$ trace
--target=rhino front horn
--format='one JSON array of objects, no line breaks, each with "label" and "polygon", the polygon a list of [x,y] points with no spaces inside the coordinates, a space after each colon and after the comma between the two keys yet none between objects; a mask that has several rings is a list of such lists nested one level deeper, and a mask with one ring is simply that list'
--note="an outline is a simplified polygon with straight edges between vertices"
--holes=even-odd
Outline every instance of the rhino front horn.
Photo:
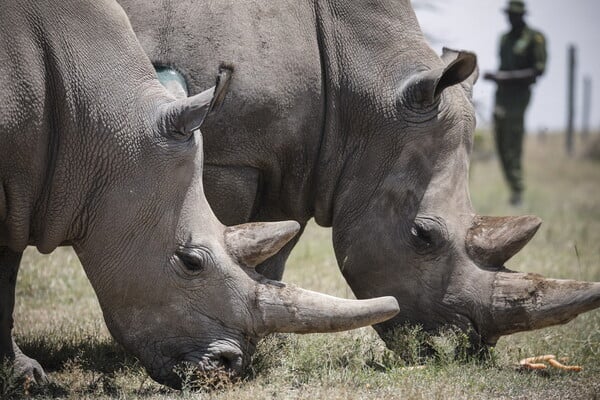
[{"label": "rhino front horn", "polygon": [[257,302],[262,320],[259,324],[263,334],[278,332],[285,333],[317,333],[334,332],[359,328],[383,322],[395,316],[399,311],[399,306],[397,300],[391,296],[362,300],[343,299],[307,290],[273,281],[260,283]]},{"label": "rhino front horn", "polygon": [[258,265],[276,253],[292,238],[296,235],[301,226],[295,221],[282,221],[280,222],[257,222],[228,227],[225,231],[225,242],[229,252],[239,262],[244,265],[254,267]]},{"label": "rhino front horn", "polygon": [[465,244],[467,252],[470,257],[478,266],[488,269],[499,269],[503,267],[504,263],[525,246],[531,239],[537,231],[542,222],[540,218],[533,216],[499,217],[477,216],[473,219],[472,225],[466,234]]},{"label": "rhino front horn", "polygon": [[526,331],[568,322],[580,314],[600,307],[600,283],[584,282],[569,280],[547,279],[535,274],[518,273],[506,270],[496,273],[493,284],[492,305],[490,318],[489,331],[484,334],[488,340],[493,342],[500,336],[522,331]]}]

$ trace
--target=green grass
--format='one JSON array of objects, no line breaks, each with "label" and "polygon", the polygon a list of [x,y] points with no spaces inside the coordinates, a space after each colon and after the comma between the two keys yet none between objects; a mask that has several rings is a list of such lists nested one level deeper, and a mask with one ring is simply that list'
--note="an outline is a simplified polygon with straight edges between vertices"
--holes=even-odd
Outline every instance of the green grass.
[{"label": "green grass", "polygon": [[[584,314],[567,325],[503,337],[487,361],[476,361],[453,357],[455,347],[463,342],[461,336],[450,333],[430,339],[439,356],[424,360],[425,368],[416,368],[405,360],[419,362],[419,331],[406,332],[402,337],[405,348],[403,360],[387,349],[371,328],[336,334],[310,335],[272,335],[260,344],[246,378],[236,383],[224,383],[209,391],[173,391],[160,386],[148,378],[136,360],[124,353],[109,336],[94,294],[72,250],[62,247],[49,256],[43,256],[30,248],[25,254],[19,279],[15,320],[16,337],[25,352],[40,361],[53,382],[45,387],[29,387],[25,395],[21,384],[1,378],[8,371],[0,369],[0,398],[8,397],[11,392],[36,398],[55,397],[74,399],[121,398],[280,399],[461,399],[484,398],[513,399],[600,399],[600,310]],[[562,138],[549,136],[545,141],[529,138],[525,160],[527,190],[523,208],[516,210],[507,205],[508,195],[495,158],[479,157],[471,167],[471,190],[473,202],[480,213],[489,215],[536,214],[545,220],[533,241],[507,264],[514,269],[540,273],[550,277],[600,281],[600,164],[584,157],[565,157],[562,147]],[[284,279],[307,288],[345,297],[353,297],[337,268],[331,245],[331,231],[311,224],[290,258]],[[585,366],[581,373],[567,373],[555,370],[539,373],[524,372],[515,367],[520,358],[550,353],[569,358],[571,363]]]}]

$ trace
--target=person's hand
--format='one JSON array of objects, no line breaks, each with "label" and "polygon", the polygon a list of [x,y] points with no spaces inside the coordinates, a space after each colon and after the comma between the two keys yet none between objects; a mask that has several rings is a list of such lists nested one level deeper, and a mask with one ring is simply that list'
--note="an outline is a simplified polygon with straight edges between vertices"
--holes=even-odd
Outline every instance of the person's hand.
[{"label": "person's hand", "polygon": [[497,80],[496,74],[490,72],[486,72],[485,74],[484,72],[483,78],[484,80],[488,80],[495,81]]}]

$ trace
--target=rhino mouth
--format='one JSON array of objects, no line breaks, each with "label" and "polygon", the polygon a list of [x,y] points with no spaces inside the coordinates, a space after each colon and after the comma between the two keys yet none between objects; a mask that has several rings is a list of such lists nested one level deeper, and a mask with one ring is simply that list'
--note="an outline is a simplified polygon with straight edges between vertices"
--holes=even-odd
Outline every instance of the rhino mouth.
[{"label": "rhino mouth", "polygon": [[[475,216],[465,238],[465,245],[468,261],[445,290],[443,296],[428,304],[419,304],[420,310],[404,316],[404,321],[395,321],[413,326],[421,324],[424,332],[436,334],[442,329],[456,327],[466,335],[469,341],[469,353],[481,353],[490,347],[495,346],[500,337],[518,332],[534,330],[568,322],[579,314],[600,307],[600,282],[587,282],[564,279],[550,279],[537,274],[517,272],[507,269],[504,264],[531,239],[541,224],[541,220],[533,216],[505,217],[493,217]],[[393,322],[388,325],[383,324],[383,329],[393,327]]]},{"label": "rhino mouth", "polygon": [[191,358],[175,363],[171,369],[169,375],[168,380],[164,383],[171,387],[178,389],[186,388],[195,390],[219,388],[239,380],[242,372],[246,367],[249,358],[234,357],[232,352],[232,356],[222,355],[207,355],[195,360]]},{"label": "rhino mouth", "polygon": [[458,314],[462,323],[456,327],[469,338],[469,353],[474,354],[478,354],[487,350],[491,347],[493,347],[497,344],[498,338],[487,337],[478,323],[478,322],[469,315],[460,313],[462,314]]},{"label": "rhino mouth", "polygon": [[178,390],[185,388],[192,389],[208,389],[221,386],[239,380],[242,372],[248,363],[247,358],[240,358],[238,362],[232,358],[221,355],[203,355],[205,356],[194,357],[190,356],[180,360],[174,360],[164,363],[158,371],[147,370],[148,374],[159,383]]},{"label": "rhino mouth", "polygon": [[172,341],[169,345],[164,342],[153,347],[158,350],[153,354],[176,354],[175,356],[169,357],[151,356],[154,362],[146,369],[149,375],[157,382],[175,389],[203,389],[216,388],[238,380],[249,363],[256,346],[256,340],[247,339],[242,347],[231,340],[219,340],[201,348],[197,346],[191,346],[187,349],[181,350],[177,353],[169,352],[170,347],[175,345]]}]

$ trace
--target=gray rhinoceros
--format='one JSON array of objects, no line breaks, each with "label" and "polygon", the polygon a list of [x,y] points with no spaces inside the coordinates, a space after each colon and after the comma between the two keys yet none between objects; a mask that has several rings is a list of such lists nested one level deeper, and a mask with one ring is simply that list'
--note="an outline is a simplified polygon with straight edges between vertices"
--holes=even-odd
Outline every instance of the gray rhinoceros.
[{"label": "gray rhinoceros", "polygon": [[[495,344],[499,336],[569,321],[580,313],[600,306],[600,284],[546,279],[536,275],[509,272],[503,264],[526,244],[541,224],[534,216],[495,218],[475,215],[468,192],[468,171],[475,117],[470,95],[476,76],[476,57],[472,53],[445,50],[441,58],[427,44],[408,0],[220,0],[120,0],[144,49],[158,69],[171,70],[182,77],[181,91],[198,92],[212,79],[202,66],[212,58],[235,65],[236,74],[222,112],[205,126],[205,185],[207,196],[218,217],[229,224],[260,220],[295,219],[303,225],[313,216],[319,225],[333,227],[333,244],[340,269],[357,298],[393,294],[402,308],[395,318],[375,328],[382,335],[401,323],[420,324],[429,332],[453,325],[469,332],[473,344]],[[285,259],[295,241],[261,267],[270,278],[281,278]]]},{"label": "gray rhinoceros", "polygon": [[339,299],[271,281],[257,274],[253,267],[280,249],[299,229],[297,222],[255,223],[226,228],[215,218],[202,192],[202,141],[198,131],[215,91],[221,97],[225,83],[193,97],[177,100],[160,85],[151,64],[137,41],[126,16],[116,2],[109,0],[3,0],[0,4],[0,220],[0,360],[11,360],[17,370],[40,380],[46,379],[40,364],[24,355],[12,338],[15,284],[20,256],[27,245],[34,245],[45,254],[63,244],[73,245],[97,295],[111,335],[137,357],[155,380],[176,387],[180,381],[172,369],[182,363],[189,363],[203,371],[220,366],[239,372],[247,360],[257,340],[269,332],[324,332],[342,330],[379,322],[396,314],[398,307],[394,297],[364,301]]}]

